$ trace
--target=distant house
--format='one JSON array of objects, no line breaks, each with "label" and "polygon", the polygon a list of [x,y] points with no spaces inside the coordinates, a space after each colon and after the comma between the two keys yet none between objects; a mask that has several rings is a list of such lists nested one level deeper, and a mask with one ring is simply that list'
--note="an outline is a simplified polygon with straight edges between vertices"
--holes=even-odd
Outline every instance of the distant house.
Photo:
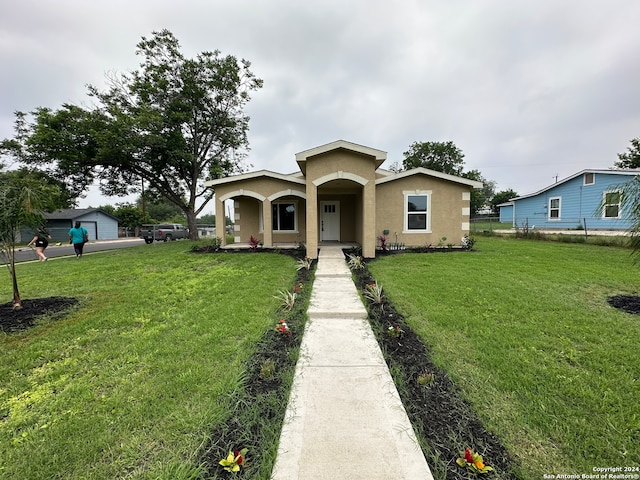
[{"label": "distant house", "polygon": [[463,236],[469,232],[470,203],[471,189],[483,187],[479,182],[423,168],[418,168],[396,173],[379,168],[386,159],[386,152],[342,140],[299,152],[294,156],[300,170],[289,175],[264,170],[217,179],[204,183],[216,189],[216,218],[225,219],[225,201],[234,201],[234,233],[236,242],[248,242],[251,236],[261,241],[267,247],[275,246],[279,243],[305,243],[310,258],[316,258],[319,245],[329,242],[355,243],[361,245],[364,257],[374,257],[379,237],[386,236],[389,243],[401,243],[407,246],[435,245],[445,237],[451,244],[460,244]]},{"label": "distant house", "polygon": [[513,201],[511,201],[496,205],[499,209],[499,222],[504,223],[513,223],[513,217],[514,205]]},{"label": "distant house", "polygon": [[118,219],[98,208],[91,208],[87,209],[74,209],[58,210],[44,215],[47,222],[46,226],[52,237],[52,241],[68,241],[68,230],[73,227],[76,221],[80,221],[82,226],[88,230],[90,240],[109,240],[118,238]]},{"label": "distant house", "polygon": [[543,229],[565,229],[586,228],[590,230],[626,230],[630,228],[630,222],[626,217],[621,205],[620,187],[640,174],[640,170],[611,170],[587,169],[575,174],[534,193],[514,198],[500,205],[500,222],[511,222],[514,227],[528,226]]}]

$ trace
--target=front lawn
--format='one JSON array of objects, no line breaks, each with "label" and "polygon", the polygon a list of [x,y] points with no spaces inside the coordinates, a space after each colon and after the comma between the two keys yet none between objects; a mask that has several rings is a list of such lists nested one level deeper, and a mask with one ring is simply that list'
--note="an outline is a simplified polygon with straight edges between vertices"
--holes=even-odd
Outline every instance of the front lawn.
[{"label": "front lawn", "polygon": [[[80,260],[73,258],[18,265],[17,271],[22,299],[57,296],[78,298],[79,302],[63,319],[46,321],[24,331],[0,335],[0,478],[49,479],[160,478],[171,479],[196,477],[201,456],[209,444],[212,430],[227,421],[246,374],[245,365],[265,331],[273,330],[279,304],[278,291],[292,289],[296,276],[295,259],[279,254],[195,254],[188,251],[191,243],[173,242],[87,255]],[[11,300],[10,276],[2,272],[0,279],[0,304]]]},{"label": "front lawn", "polygon": [[521,478],[536,479],[553,474],[593,474],[596,467],[637,466],[640,462],[640,370],[640,317],[616,310],[607,303],[607,296],[640,292],[640,269],[632,264],[629,250],[613,247],[480,237],[473,252],[390,255],[369,263],[369,270],[410,326],[431,349],[436,363],[450,374],[487,427],[499,436],[511,454],[519,462]]}]

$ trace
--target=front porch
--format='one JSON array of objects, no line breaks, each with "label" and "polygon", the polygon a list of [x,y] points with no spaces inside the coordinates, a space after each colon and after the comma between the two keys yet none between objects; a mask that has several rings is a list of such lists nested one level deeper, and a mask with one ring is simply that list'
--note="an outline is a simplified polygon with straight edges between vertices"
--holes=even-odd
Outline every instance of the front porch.
[{"label": "front porch", "polygon": [[[277,242],[270,246],[266,246],[262,245],[258,247],[258,251],[294,250],[301,247],[300,243],[286,242]],[[324,241],[318,243],[318,250],[323,246],[341,247],[343,249],[347,249],[361,246],[357,243],[353,242]],[[221,246],[221,250],[249,250],[252,248],[250,244],[246,242],[239,242]]]}]

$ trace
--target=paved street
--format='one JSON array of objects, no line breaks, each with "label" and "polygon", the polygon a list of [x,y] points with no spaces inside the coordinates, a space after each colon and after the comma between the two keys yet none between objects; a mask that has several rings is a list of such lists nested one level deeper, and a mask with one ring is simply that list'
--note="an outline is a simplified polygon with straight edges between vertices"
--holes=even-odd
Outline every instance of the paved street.
[{"label": "paved street", "polygon": [[[84,254],[128,247],[141,245],[145,245],[144,240],[137,238],[122,238],[124,239],[100,241],[92,241],[86,244],[84,248]],[[45,255],[49,258],[53,258],[67,256],[74,256],[73,246],[67,243],[64,243],[58,246],[51,242],[45,251]],[[16,261],[20,262],[37,260],[37,255],[34,248],[26,247],[21,247],[16,250]]]}]

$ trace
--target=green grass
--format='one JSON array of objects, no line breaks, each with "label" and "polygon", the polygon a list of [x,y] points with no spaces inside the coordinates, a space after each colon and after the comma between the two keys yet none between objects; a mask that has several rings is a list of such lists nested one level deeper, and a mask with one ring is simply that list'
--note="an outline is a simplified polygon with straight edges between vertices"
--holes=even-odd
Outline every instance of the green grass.
[{"label": "green grass", "polygon": [[[61,320],[42,322],[28,331],[0,336],[0,478],[48,479],[53,478],[188,478],[198,472],[198,462],[209,441],[210,431],[228,419],[230,405],[242,383],[244,366],[264,332],[273,328],[279,305],[277,291],[291,287],[296,276],[295,259],[281,255],[194,254],[187,251],[191,243],[175,242],[87,255],[79,262],[74,258],[19,265],[17,271],[22,299],[53,296],[80,297],[81,305]],[[11,286],[8,273],[0,277],[0,302],[11,301]]]},{"label": "green grass", "polygon": [[522,478],[535,479],[554,473],[592,473],[592,467],[638,465],[640,458],[640,359],[638,347],[640,335],[640,318],[611,308],[606,301],[607,295],[636,294],[640,289],[640,270],[632,264],[629,250],[614,247],[507,239],[490,237],[479,239],[474,252],[447,254],[408,254],[383,257],[369,264],[369,269],[410,325],[431,348],[437,364],[447,370],[488,428],[495,432],[520,464]]},{"label": "green grass", "polygon": [[470,225],[472,234],[474,232],[492,231],[495,230],[511,230],[513,226],[512,222],[500,222],[496,216],[495,218],[485,219],[483,218],[473,219]]}]

